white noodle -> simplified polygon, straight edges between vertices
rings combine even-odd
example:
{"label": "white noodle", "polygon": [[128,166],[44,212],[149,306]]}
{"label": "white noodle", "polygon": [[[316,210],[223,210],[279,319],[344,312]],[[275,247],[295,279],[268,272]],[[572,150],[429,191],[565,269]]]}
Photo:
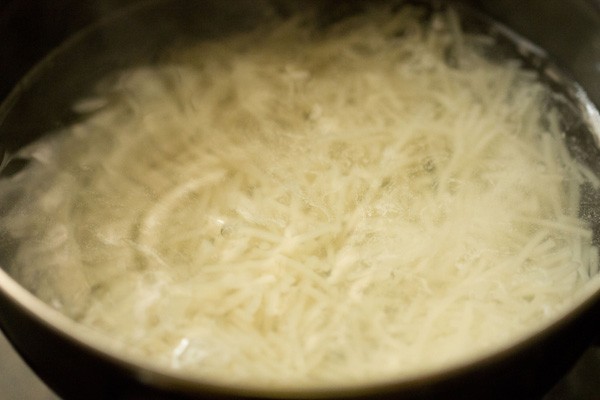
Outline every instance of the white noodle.
{"label": "white noodle", "polygon": [[22,244],[15,255],[15,275],[36,293],[74,318],[117,339],[129,351],[201,377],[230,382],[284,386],[336,384],[391,378],[434,369],[500,346],[550,320],[589,280],[598,281],[598,255],[588,223],[578,218],[581,183],[598,187],[600,181],[589,169],[575,162],[562,142],[557,110],[545,107],[546,90],[514,60],[490,62],[476,50],[494,41],[462,32],[457,15],[438,15],[430,26],[420,24],[413,8],[391,13],[379,10],[345,20],[321,32],[298,19],[179,50],[162,65],[125,71],[114,84],[75,106],[86,118],[53,139],[22,151],[39,160],[13,178],[0,181],[0,195],[4,201],[16,185],[25,194],[2,220],[2,226]]}

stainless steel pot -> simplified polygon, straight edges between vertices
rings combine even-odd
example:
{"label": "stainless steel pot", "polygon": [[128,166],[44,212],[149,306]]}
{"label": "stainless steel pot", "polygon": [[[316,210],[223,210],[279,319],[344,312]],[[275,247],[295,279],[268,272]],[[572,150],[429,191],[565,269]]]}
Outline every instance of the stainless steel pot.
{"label": "stainless steel pot", "polygon": [[[508,349],[472,363],[417,378],[349,389],[290,391],[255,390],[222,386],[190,379],[108,350],[105,338],[83,329],[34,297],[0,268],[0,327],[26,361],[63,398],[144,398],[215,398],[230,397],[353,398],[358,397],[424,399],[437,398],[535,398],[546,392],[600,333],[600,292],[595,293],[557,323]],[[6,149],[16,149],[37,138],[42,133],[67,124],[73,119],[68,106],[93,82],[107,73],[124,67],[153,61],[157,49],[179,34],[207,37],[259,23],[263,17],[261,3],[249,0],[189,2],[175,0],[166,7],[161,0],[152,1],[150,8],[138,8],[138,1],[24,1],[12,1],[0,7],[0,98],[6,98],[0,112],[0,146]],[[600,106],[600,2],[596,0],[533,0],[525,2],[517,0],[465,0],[460,2],[498,19],[530,39],[548,52],[550,58],[583,86],[592,102]],[[582,135],[578,138],[586,152],[582,156],[596,171],[600,170],[600,154],[596,137]],[[323,8],[324,15],[335,16],[357,2],[313,1]],[[586,200],[593,217],[600,221],[600,199],[591,194]],[[299,1],[271,0],[284,13],[288,7],[302,6]],[[545,58],[534,58],[533,63],[542,69],[546,64]],[[566,95],[578,97],[572,87]],[[23,75],[36,63],[35,67],[22,79]],[[595,227],[597,240],[600,227]]]}

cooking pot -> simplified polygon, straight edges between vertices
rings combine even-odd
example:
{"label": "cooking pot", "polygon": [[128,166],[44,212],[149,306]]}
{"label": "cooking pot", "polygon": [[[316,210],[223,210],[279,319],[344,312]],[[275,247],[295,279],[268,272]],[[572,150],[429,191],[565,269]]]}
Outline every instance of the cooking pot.
{"label": "cooking pot", "polygon": [[[122,398],[126,399],[173,398],[355,398],[359,397],[420,399],[441,398],[535,398],[546,392],[596,338],[600,330],[600,291],[592,293],[561,319],[535,334],[487,357],[418,377],[356,387],[296,390],[251,389],[196,380],[114,351],[105,337],[79,326],[33,296],[8,274],[10,259],[0,259],[0,327],[20,354],[46,383],[63,398]],[[265,17],[266,4],[282,13],[310,4],[319,8],[324,18],[338,18],[356,5],[357,1],[211,0],[195,2],[150,0],[54,1],[24,0],[10,2],[0,6],[0,98],[5,99],[0,111],[0,147],[11,152],[34,140],[44,133],[68,125],[75,117],[69,106],[107,73],[131,66],[156,62],[157,49],[167,46],[174,37],[213,37],[259,24]],[[523,41],[515,48],[552,84],[576,105],[565,112],[570,120],[570,134],[584,151],[578,156],[596,172],[600,171],[600,153],[596,138],[582,125],[600,125],[600,121],[591,104],[600,105],[600,0],[532,0],[525,2],[517,0],[455,1],[458,7],[468,7],[495,18],[531,40],[548,54]],[[589,193],[582,199],[592,221],[600,221],[600,197],[595,193]],[[13,173],[23,166],[17,160],[8,164],[2,174]],[[497,26],[496,32],[512,47],[511,33]],[[588,97],[577,86],[562,80],[570,76],[583,87]],[[6,237],[1,237],[0,249],[12,245]],[[594,226],[596,245],[600,234],[600,224]],[[555,68],[552,60],[565,74],[554,75]]]}

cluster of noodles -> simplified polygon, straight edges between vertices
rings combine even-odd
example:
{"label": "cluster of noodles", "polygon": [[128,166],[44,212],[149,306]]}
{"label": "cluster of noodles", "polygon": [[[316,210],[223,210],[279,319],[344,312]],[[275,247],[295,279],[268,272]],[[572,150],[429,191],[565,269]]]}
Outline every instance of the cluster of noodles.
{"label": "cluster of noodles", "polygon": [[318,30],[304,18],[285,20],[256,30],[176,50],[162,65],[128,70],[99,87],[97,95],[77,104],[82,120],[59,134],[24,150],[21,155],[33,160],[26,170],[0,183],[1,198],[20,199],[0,220],[4,230],[20,244],[13,257],[14,275],[40,296],[75,319],[118,340],[128,351],[201,377],[237,383],[281,386],[336,384],[382,379],[428,371],[500,346],[553,318],[598,271],[598,250],[591,245],[592,231],[578,216],[581,184],[599,182],[589,171],[571,159],[562,139],[557,111],[547,106],[547,90],[515,60],[491,61],[481,54],[494,45],[490,38],[462,33],[455,14],[441,14],[424,23],[417,9],[407,8],[393,12],[377,9]]}

